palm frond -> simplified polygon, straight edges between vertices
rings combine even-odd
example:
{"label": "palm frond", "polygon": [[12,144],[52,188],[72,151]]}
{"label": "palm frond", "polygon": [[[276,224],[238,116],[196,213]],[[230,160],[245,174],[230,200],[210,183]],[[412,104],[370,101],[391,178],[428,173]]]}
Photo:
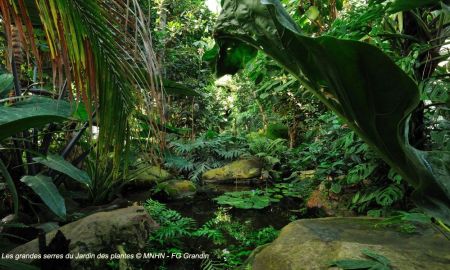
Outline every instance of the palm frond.
{"label": "palm frond", "polygon": [[[49,46],[53,70],[54,86],[62,86],[62,78],[67,79],[68,92],[74,100],[83,102],[90,116],[96,111],[99,130],[98,153],[101,160],[108,160],[108,156],[113,152],[114,175],[118,175],[121,155],[131,131],[128,124],[134,110],[146,111],[152,116],[159,115],[163,121],[162,103],[164,98],[158,64],[152,45],[152,39],[147,19],[141,9],[137,0],[128,1],[112,0],[91,1],[79,0],[36,0],[34,12],[38,13]],[[39,57],[37,49],[35,49],[32,25],[28,15],[31,10],[20,0],[1,1],[0,7],[8,41],[11,49],[10,25],[13,24],[19,29],[20,35],[32,49],[33,53],[38,61]],[[151,135],[160,136],[154,121],[150,117],[149,121],[154,130]],[[22,26],[25,22],[26,32]]]}

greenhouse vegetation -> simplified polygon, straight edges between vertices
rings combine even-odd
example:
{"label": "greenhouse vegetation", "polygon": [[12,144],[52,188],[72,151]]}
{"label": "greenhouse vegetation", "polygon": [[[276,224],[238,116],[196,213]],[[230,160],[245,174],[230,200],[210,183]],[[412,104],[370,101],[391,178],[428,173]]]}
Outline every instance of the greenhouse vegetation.
{"label": "greenhouse vegetation", "polygon": [[450,264],[450,0],[82,0],[0,0],[0,269],[122,269],[446,269]]}

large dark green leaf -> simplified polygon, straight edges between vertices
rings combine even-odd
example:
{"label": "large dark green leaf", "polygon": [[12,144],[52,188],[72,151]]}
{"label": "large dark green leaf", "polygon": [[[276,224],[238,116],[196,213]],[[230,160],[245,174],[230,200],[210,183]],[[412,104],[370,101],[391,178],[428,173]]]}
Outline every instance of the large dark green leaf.
{"label": "large dark green leaf", "polygon": [[86,172],[81,170],[74,166],[69,162],[65,160],[60,156],[56,155],[49,155],[45,157],[37,157],[33,158],[33,160],[42,164],[52,169],[60,172],[83,184],[90,186],[92,184],[89,176]]}
{"label": "large dark green leaf", "polygon": [[37,175],[35,176],[26,176],[22,177],[20,181],[24,183],[30,187],[42,200],[50,209],[54,213],[58,216],[64,219],[66,216],[66,209],[64,199],[59,192],[57,188],[53,183],[51,178],[43,175]]}
{"label": "large dark green leaf", "polygon": [[8,94],[13,87],[13,78],[12,74],[5,73],[0,75],[0,99],[7,97]]}
{"label": "large dark green leaf", "polygon": [[[277,0],[225,0],[216,27],[216,40],[221,48],[216,67],[218,74],[235,72],[244,65],[237,60],[234,67],[220,65],[228,58],[236,56],[227,53],[245,43],[265,52],[277,61],[295,76],[299,81],[328,107],[336,113],[361,137],[378,152],[380,156],[416,189],[414,195],[416,204],[432,215],[450,223],[450,209],[449,168],[450,152],[422,152],[411,147],[407,140],[407,120],[412,110],[419,104],[419,91],[417,85],[392,60],[376,47],[358,41],[344,40],[328,37],[311,38],[302,34],[295,23]],[[255,52],[248,52],[243,60],[248,60]]]}
{"label": "large dark green leaf", "polygon": [[42,97],[29,97],[10,106],[0,104],[0,141],[21,131],[32,128],[39,127],[52,122],[60,122],[68,119],[72,114],[72,110],[70,104],[64,101],[59,101]]}
{"label": "large dark green leaf", "polygon": [[440,4],[441,0],[394,0],[389,9],[390,12],[396,12],[405,11],[428,6],[436,4]]}

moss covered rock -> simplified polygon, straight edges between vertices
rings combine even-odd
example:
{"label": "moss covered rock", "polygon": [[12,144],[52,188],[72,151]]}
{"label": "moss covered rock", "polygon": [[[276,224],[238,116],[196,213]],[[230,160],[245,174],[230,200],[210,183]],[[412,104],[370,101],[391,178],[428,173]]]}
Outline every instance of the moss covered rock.
{"label": "moss covered rock", "polygon": [[328,267],[331,261],[346,259],[368,259],[361,253],[361,249],[368,249],[389,259],[391,263],[392,269],[407,270],[438,270],[447,269],[450,264],[450,242],[441,233],[429,226],[422,227],[414,234],[403,233],[393,228],[380,228],[374,226],[381,220],[368,218],[323,218],[321,219],[306,219],[293,222],[283,228],[278,238],[272,243],[257,249],[252,253],[246,263],[252,270],[307,269],[338,269]]}
{"label": "moss covered rock", "polygon": [[195,196],[196,190],[196,186],[191,182],[193,181],[185,180],[169,180],[158,185],[158,189],[159,189],[165,193],[169,198],[170,199],[182,199]]}
{"label": "moss covered rock", "polygon": [[205,182],[211,182],[215,183],[235,181],[238,183],[244,180],[252,179],[260,177],[262,168],[262,164],[259,160],[255,159],[250,159],[248,160],[239,160],[231,163],[220,168],[213,169],[203,173],[202,178]]}
{"label": "moss covered rock", "polygon": [[169,172],[162,168],[158,166],[142,166],[136,170],[137,174],[135,177],[135,183],[139,185],[151,185],[163,182],[172,178],[171,174]]}

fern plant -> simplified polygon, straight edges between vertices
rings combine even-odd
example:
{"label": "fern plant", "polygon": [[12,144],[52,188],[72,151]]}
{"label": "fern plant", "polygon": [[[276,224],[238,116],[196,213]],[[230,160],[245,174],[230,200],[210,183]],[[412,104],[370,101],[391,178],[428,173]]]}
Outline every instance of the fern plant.
{"label": "fern plant", "polygon": [[151,199],[148,199],[144,206],[147,211],[152,217],[160,226],[159,229],[152,233],[150,238],[150,242],[155,242],[159,244],[159,246],[169,246],[176,247],[180,246],[182,238],[188,237],[192,237],[192,232],[196,226],[196,223],[194,219],[182,216],[181,214],[176,211],[172,210],[168,208],[163,204]]}
{"label": "fern plant", "polygon": [[211,136],[208,132],[193,141],[188,141],[181,139],[172,141],[169,145],[171,151],[165,155],[165,166],[175,170],[193,181],[198,182],[202,174],[208,170],[220,167],[231,161],[232,161],[247,153],[247,147],[243,138],[226,135],[216,136],[218,135]]}
{"label": "fern plant", "polygon": [[[214,218],[208,221],[198,228],[194,220],[183,216],[176,211],[170,209],[165,205],[154,200],[150,199],[143,206],[156,222],[160,224],[160,228],[153,233],[149,240],[149,245],[153,252],[180,253],[189,251],[189,243],[194,241],[185,241],[193,238],[197,243],[205,243],[205,241],[198,241],[198,239],[207,240],[205,245],[213,256],[202,262],[201,269],[232,269],[242,264],[254,248],[272,241],[278,236],[278,231],[272,227],[267,227],[256,230],[250,221],[241,222],[233,221],[226,208],[219,208]],[[166,260],[161,263],[166,264]]]}

